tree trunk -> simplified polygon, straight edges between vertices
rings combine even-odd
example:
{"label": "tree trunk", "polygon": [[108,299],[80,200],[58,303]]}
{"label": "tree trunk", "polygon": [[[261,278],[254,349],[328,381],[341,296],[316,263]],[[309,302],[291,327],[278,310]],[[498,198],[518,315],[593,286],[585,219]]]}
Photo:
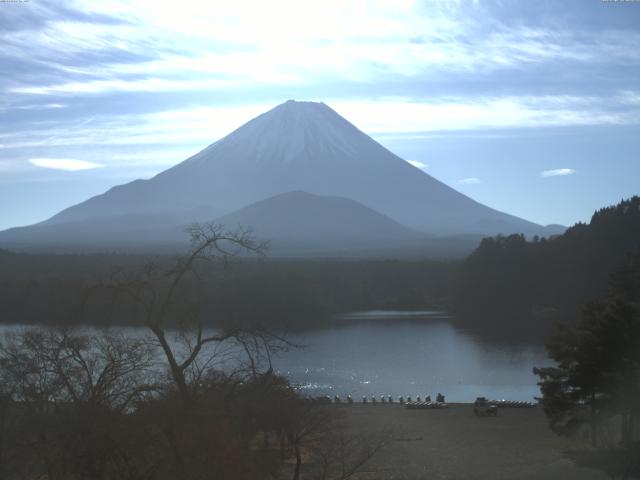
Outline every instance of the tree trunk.
{"label": "tree trunk", "polygon": [[630,412],[626,411],[621,414],[621,443],[624,448],[630,445],[631,439],[631,416]]}
{"label": "tree trunk", "polygon": [[596,414],[594,404],[595,406],[595,396],[593,393],[591,396],[590,414],[591,442],[593,447],[597,447],[597,425]]}
{"label": "tree trunk", "polygon": [[302,461],[301,456],[301,454],[298,442],[295,442],[294,447],[296,462],[293,480],[299,480],[301,465]]}
{"label": "tree trunk", "polygon": [[280,450],[280,457],[281,461],[284,461],[285,459],[286,438],[286,436],[283,430],[278,431],[279,438]]}
{"label": "tree trunk", "polygon": [[167,418],[166,420],[167,422],[163,429],[164,434],[170,449],[173,455],[179,470],[184,472],[186,463],[178,445],[175,418]]}
{"label": "tree trunk", "polygon": [[169,364],[172,377],[177,387],[183,402],[186,404],[190,403],[191,397],[183,371],[178,364],[169,344],[167,341],[163,330],[155,326],[151,325],[150,328],[158,340]]}

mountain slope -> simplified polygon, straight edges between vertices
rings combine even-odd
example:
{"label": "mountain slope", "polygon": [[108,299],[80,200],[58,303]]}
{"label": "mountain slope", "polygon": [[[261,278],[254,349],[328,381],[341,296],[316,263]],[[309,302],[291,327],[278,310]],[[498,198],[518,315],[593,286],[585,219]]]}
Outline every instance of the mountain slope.
{"label": "mountain slope", "polygon": [[252,228],[257,237],[277,241],[298,242],[326,246],[331,245],[340,246],[353,245],[364,246],[388,244],[410,240],[417,240],[426,236],[403,226],[389,218],[350,199],[315,195],[304,192],[296,191],[278,195],[243,208],[215,220],[230,227],[236,225]]}
{"label": "mountain slope", "polygon": [[255,203],[220,217],[210,210],[195,210],[162,215],[153,213],[116,215],[91,219],[72,220],[64,223],[45,223],[29,227],[14,228],[0,234],[0,240],[5,244],[32,246],[40,244],[52,247],[68,246],[81,248],[85,246],[108,248],[175,246],[186,243],[188,239],[185,229],[194,220],[221,223],[232,229],[236,227],[251,228],[258,239],[271,241],[276,246],[275,255],[302,255],[306,253],[328,253],[348,250],[352,251],[370,248],[398,249],[403,246],[418,247],[428,236],[412,230],[377,212],[353,200],[338,197],[320,196],[298,191],[281,194]]}
{"label": "mountain slope", "polygon": [[0,243],[6,246],[34,246],[41,245],[51,247],[103,247],[139,245],[154,245],[184,243],[187,239],[185,229],[188,224],[198,221],[203,222],[210,221],[220,215],[220,210],[205,207],[191,210],[156,213],[130,213],[116,214],[84,219],[72,219],[59,223],[47,222],[25,227],[17,227],[0,232]]}
{"label": "mountain slope", "polygon": [[323,103],[289,101],[257,117],[190,158],[148,180],[139,180],[113,188],[107,192],[65,210],[48,220],[46,225],[115,215],[161,213],[187,210],[196,206],[214,206],[225,211],[231,211],[281,193],[300,190],[315,194],[350,198],[409,227],[436,234],[488,234],[522,232],[529,234],[544,234],[543,227],[484,206],[463,195],[409,164],[383,147]]}

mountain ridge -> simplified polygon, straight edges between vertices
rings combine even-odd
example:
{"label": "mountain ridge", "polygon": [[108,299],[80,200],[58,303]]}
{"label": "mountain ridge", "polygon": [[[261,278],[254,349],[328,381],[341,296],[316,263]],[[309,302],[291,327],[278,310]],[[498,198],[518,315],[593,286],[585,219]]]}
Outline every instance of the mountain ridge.
{"label": "mountain ridge", "polygon": [[116,212],[126,208],[137,213],[165,210],[184,210],[197,205],[210,205],[225,211],[231,211],[283,192],[300,190],[315,194],[351,198],[409,227],[429,233],[473,233],[492,234],[519,231],[532,234],[541,232],[541,226],[484,206],[456,191],[406,162],[369,137],[323,103],[288,101],[253,119],[191,157],[149,179],[118,186],[105,193],[61,212],[46,222],[54,223],[71,218],[80,219]]}

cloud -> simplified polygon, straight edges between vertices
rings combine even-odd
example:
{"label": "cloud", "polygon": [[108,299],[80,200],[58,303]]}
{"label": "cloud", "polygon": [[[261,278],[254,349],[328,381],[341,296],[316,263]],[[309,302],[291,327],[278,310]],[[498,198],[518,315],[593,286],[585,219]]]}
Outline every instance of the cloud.
{"label": "cloud", "polygon": [[482,179],[475,177],[468,177],[470,178],[465,178],[458,181],[458,183],[466,185],[473,185],[482,183]]}
{"label": "cloud", "polygon": [[[493,130],[537,127],[640,124],[640,108],[622,108],[610,97],[548,96],[501,96],[432,98],[427,100],[405,97],[385,97],[374,99],[306,98],[310,100],[322,100],[366,133],[380,139],[395,138],[429,138],[429,133],[464,132],[482,131],[485,136]],[[68,119],[40,120],[12,126],[0,133],[0,142],[11,148],[37,148],[48,149],[65,146],[122,145],[172,145],[176,148],[198,150],[227,134],[254,117],[274,107],[277,103],[257,102],[239,105],[220,104],[171,109],[149,113],[113,114],[102,113],[84,117],[73,116]]]}
{"label": "cloud", "polygon": [[367,133],[401,133],[460,130],[565,126],[640,124],[640,109],[629,104],[616,102],[616,97],[607,96],[527,95],[517,96],[513,95],[503,96],[498,95],[473,97],[451,96],[427,99],[389,97],[373,100],[339,100],[326,102],[333,108]]}
{"label": "cloud", "polygon": [[47,103],[43,104],[36,104],[16,106],[15,108],[21,110],[27,110],[56,109],[65,108],[67,105],[56,103]]}
{"label": "cloud", "polygon": [[104,165],[88,161],[75,159],[51,158],[32,158],[27,161],[32,164],[38,167],[68,171],[76,171],[92,169],[103,167]]}
{"label": "cloud", "polygon": [[[216,2],[193,0],[187,10],[152,0],[74,1],[62,9],[45,2],[33,2],[28,15],[10,16],[0,34],[0,63],[8,68],[0,80],[0,110],[15,117],[0,134],[0,142],[13,149],[31,148],[19,158],[84,155],[73,151],[64,151],[64,146],[148,146],[155,151],[165,145],[194,152],[287,98],[292,90],[302,98],[320,93],[324,96],[306,99],[324,101],[359,128],[378,139],[427,138],[442,134],[470,135],[479,132],[485,137],[505,129],[597,125],[640,125],[640,94],[627,67],[640,63],[640,32],[613,24],[584,31],[585,25],[544,20],[559,17],[545,6],[529,8],[537,13],[515,22],[494,2],[443,2],[332,0],[313,5],[293,0]],[[115,166],[143,159],[116,159],[105,149],[95,149],[94,161]],[[597,80],[597,89],[583,79],[584,68]],[[166,165],[172,158],[154,159],[151,154],[149,162]],[[90,115],[96,116],[89,124],[80,121]],[[600,19],[601,6],[591,7]]]}
{"label": "cloud", "polygon": [[[54,120],[37,122],[27,126],[22,126],[13,131],[0,132],[0,140],[13,149],[28,148],[39,148],[45,151],[55,148],[96,145],[108,146],[147,145],[171,145],[173,149],[190,150],[192,154],[235,129],[258,115],[275,106],[271,104],[254,104],[238,106],[197,107],[148,113],[124,115],[93,115],[84,119],[75,117],[67,121]],[[175,162],[185,158],[174,158]],[[159,163],[166,164],[164,159]]]}
{"label": "cloud", "polygon": [[119,92],[179,92],[225,87],[327,83],[327,78],[332,81],[381,82],[382,78],[442,79],[448,75],[511,71],[520,72],[531,67],[542,72],[541,65],[571,69],[577,65],[631,64],[640,60],[640,32],[612,29],[591,31],[587,37],[577,28],[563,28],[561,24],[500,22],[490,8],[463,2],[427,2],[428,7],[412,1],[380,2],[362,2],[358,0],[329,0],[316,5],[291,0],[219,2],[193,0],[188,9],[177,9],[170,2],[165,6],[151,0],[97,2],[88,0],[77,0],[62,14],[44,10],[37,28],[9,28],[0,35],[3,58],[29,63],[35,71],[45,70],[51,75],[34,75],[27,69],[18,69],[7,78],[5,90],[21,94],[54,95],[92,95]]}
{"label": "cloud", "polygon": [[429,167],[429,165],[419,161],[415,160],[406,160],[407,162],[408,163],[419,169],[425,169]]}
{"label": "cloud", "polygon": [[[124,43],[145,59],[135,62],[114,61],[81,67],[67,64],[65,47],[90,52],[96,49],[118,52],[118,42],[95,39],[95,45],[79,40],[87,25],[81,24],[71,28],[66,22],[64,30],[55,25],[48,27],[51,31],[39,39],[30,39],[30,44],[39,43],[43,49],[55,49],[50,55],[59,62],[53,66],[61,74],[61,81],[53,82],[44,80],[38,83],[14,82],[10,89],[12,93],[46,95],[57,94],[94,94],[149,91],[162,92],[202,90],[223,86],[312,84],[323,78],[346,81],[370,82],[382,77],[434,78],[453,73],[486,73],[523,68],[533,64],[567,62],[591,64],[609,56],[610,60],[639,61],[640,55],[624,49],[607,49],[603,40],[588,45],[555,31],[540,31],[534,36],[527,30],[510,30],[476,38],[472,44],[464,40],[466,28],[453,22],[454,31],[444,36],[436,22],[429,24],[419,43],[408,32],[419,30],[420,22],[405,24],[407,19],[390,22],[389,29],[376,32],[374,27],[360,39],[342,31],[321,35],[311,29],[306,36],[292,34],[273,42],[274,32],[256,38],[249,33],[245,36],[215,37],[208,41],[236,46],[224,52],[208,52],[199,44],[207,40],[207,36],[193,40],[180,39],[181,51],[176,54],[172,44],[177,34],[168,26],[160,45],[146,45],[144,40],[125,32],[120,43]],[[608,40],[617,45],[629,43],[640,46],[640,34],[628,34]],[[56,46],[54,39],[69,36],[66,42]],[[448,19],[440,18],[439,22],[447,25]],[[24,56],[19,47],[15,56]],[[237,30],[246,31],[251,29],[238,26]],[[371,25],[381,20],[374,16]],[[143,30],[152,26],[141,24]]]}
{"label": "cloud", "polygon": [[571,175],[575,173],[575,170],[570,168],[559,168],[561,169],[557,169],[545,170],[540,173],[541,177],[547,177],[564,176]]}

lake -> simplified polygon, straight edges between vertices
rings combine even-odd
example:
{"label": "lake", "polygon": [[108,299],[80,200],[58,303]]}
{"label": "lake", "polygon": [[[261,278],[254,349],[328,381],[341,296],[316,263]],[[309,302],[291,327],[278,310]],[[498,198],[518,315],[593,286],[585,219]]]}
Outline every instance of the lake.
{"label": "lake", "polygon": [[454,327],[444,312],[388,312],[375,311],[344,315],[340,319],[342,327],[311,331],[290,336],[295,343],[307,345],[304,349],[288,352],[274,361],[274,368],[310,395],[351,395],[358,402],[363,395],[382,395],[423,397],[429,393],[433,399],[439,391],[451,402],[470,402],[480,395],[492,398],[529,401],[540,395],[532,370],[533,366],[546,366],[551,364],[541,344],[510,344],[491,341]]}
{"label": "lake", "polygon": [[[532,370],[533,366],[546,366],[551,364],[541,344],[513,344],[493,341],[455,327],[446,313],[430,311],[414,312],[373,311],[341,315],[338,319],[338,327],[313,330],[287,335],[289,340],[305,347],[282,353],[272,361],[275,371],[286,376],[306,395],[338,395],[344,398],[349,394],[359,402],[363,396],[382,395],[421,397],[443,393],[449,402],[469,402],[480,396],[498,399],[533,401],[539,392]],[[146,328],[122,327],[132,335],[147,335]],[[20,327],[3,325],[0,330],[3,334]]]}

